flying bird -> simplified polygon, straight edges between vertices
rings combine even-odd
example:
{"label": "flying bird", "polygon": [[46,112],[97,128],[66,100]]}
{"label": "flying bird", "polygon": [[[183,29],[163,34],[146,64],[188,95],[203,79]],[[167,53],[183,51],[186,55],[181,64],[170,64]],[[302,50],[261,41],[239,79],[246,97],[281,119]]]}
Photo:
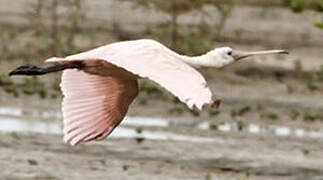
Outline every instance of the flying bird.
{"label": "flying bird", "polygon": [[221,101],[219,99],[213,100],[211,92],[204,78],[195,68],[204,67],[211,67],[220,68],[238,61],[249,56],[269,54],[287,54],[288,52],[284,50],[276,50],[252,52],[244,52],[234,50],[228,47],[216,48],[201,56],[191,57],[176,53],[157,41],[148,39],[125,41],[110,44],[77,54],[68,56],[64,58],[53,57],[46,60],[47,63],[51,63],[53,65],[43,67],[31,66],[22,66],[12,71],[9,75],[41,75],[53,72],[63,71],[61,83],[60,85],[64,96],[62,104],[62,108],[64,123],[64,141],[72,145],[93,140],[103,140],[117,127],[125,116],[131,103],[138,94],[138,79],[143,78],[147,78],[157,83],[166,89],[174,95],[191,109],[197,109],[201,110],[205,107],[210,106],[219,106]]}

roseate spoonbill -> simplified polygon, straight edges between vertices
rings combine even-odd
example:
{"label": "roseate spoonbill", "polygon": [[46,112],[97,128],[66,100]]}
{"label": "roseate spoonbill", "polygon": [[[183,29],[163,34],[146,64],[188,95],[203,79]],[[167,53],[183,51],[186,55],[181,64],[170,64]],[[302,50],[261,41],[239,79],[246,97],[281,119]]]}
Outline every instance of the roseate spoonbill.
{"label": "roseate spoonbill", "polygon": [[190,57],[177,54],[158,42],[153,40],[144,39],[140,40],[127,41],[114,43],[91,50],[62,58],[53,57],[45,61],[56,64],[46,67],[26,66],[22,66],[12,71],[9,75],[41,75],[53,72],[64,71],[62,76],[61,87],[64,96],[62,107],[64,122],[64,141],[72,145],[93,140],[101,140],[108,136],[122,120],[126,114],[129,106],[138,93],[138,85],[137,80],[140,78],[147,78],[158,83],[177,97],[191,109],[196,108],[200,110],[206,106],[219,106],[221,100],[213,100],[211,92],[207,85],[206,81],[200,73],[193,68],[204,66],[220,68],[233,63],[239,60],[250,56],[268,54],[287,54],[288,52],[284,50],[277,50],[250,52],[235,51],[228,47],[217,48],[203,55],[195,57]]}

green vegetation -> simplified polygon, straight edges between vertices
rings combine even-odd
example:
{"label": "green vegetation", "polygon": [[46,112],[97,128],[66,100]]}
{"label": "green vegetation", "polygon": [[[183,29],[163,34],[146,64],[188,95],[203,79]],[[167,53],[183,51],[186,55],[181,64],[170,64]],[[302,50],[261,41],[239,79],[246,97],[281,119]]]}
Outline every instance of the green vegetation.
{"label": "green vegetation", "polygon": [[[178,52],[189,55],[198,55],[213,48],[215,43],[225,41],[223,31],[226,26],[235,6],[246,4],[267,7],[284,5],[299,13],[308,8],[315,9],[318,17],[322,15],[322,0],[275,0],[271,1],[261,0],[176,0],[172,1],[158,0],[147,1],[143,0],[118,0],[122,1],[130,1],[144,9],[153,9],[165,13],[168,18],[162,23],[155,26],[148,26],[145,31],[134,34],[123,31],[123,27],[116,21],[113,24],[112,30],[117,39],[124,40],[140,37],[147,37],[157,39],[171,47]],[[39,0],[27,2],[25,16],[28,30],[2,26],[0,28],[0,41],[9,43],[0,43],[0,58],[7,60],[22,58],[27,63],[37,63],[38,60],[52,55],[63,56],[94,46],[97,41],[93,32],[86,32],[82,24],[86,19],[86,5],[84,1],[78,0],[68,0],[64,1],[54,0],[43,1]],[[257,80],[269,77],[286,84],[287,93],[296,94],[304,90],[294,84],[300,83],[308,91],[323,92],[323,65],[318,72],[305,72],[302,63],[302,59],[296,59],[294,71],[258,67],[236,66],[235,74],[241,76]],[[60,78],[56,78],[47,85],[40,78],[25,78],[14,81],[4,74],[0,74],[0,87],[6,92],[16,97],[23,94],[28,95],[34,95],[44,98],[58,98],[60,93]],[[150,99],[158,99],[168,101],[173,103],[168,109],[171,114],[180,114],[187,112],[198,115],[195,111],[190,110],[162,88],[149,81],[141,81],[138,102],[143,105],[147,105]],[[289,119],[295,120],[302,118],[306,121],[314,121],[323,117],[311,111],[301,111],[291,110],[288,114]],[[200,21],[193,25],[189,24],[187,29],[179,22],[179,17],[191,12],[201,15]],[[230,111],[232,117],[241,117],[253,110],[250,106],[246,106]],[[261,111],[261,117],[268,119],[279,119],[278,114],[266,111],[262,105],[257,105],[256,110]],[[233,33],[234,38],[241,40],[249,31],[242,29],[237,29]],[[217,109],[209,108],[207,113],[209,117],[215,117],[224,114]],[[205,6],[212,8],[218,13],[217,18],[213,17],[205,11]],[[107,35],[106,27],[94,27],[95,32]],[[316,27],[323,28],[322,22],[314,22]],[[283,81],[286,78],[294,78],[296,82]],[[213,26],[207,23],[210,19],[216,21]],[[85,35],[92,42],[82,41]],[[277,56],[277,59],[283,60],[284,56]],[[11,46],[18,42],[17,47]],[[62,10],[64,15],[59,14]],[[77,43],[77,41],[84,42],[86,43]]]}
{"label": "green vegetation", "polygon": [[300,115],[300,113],[296,110],[294,109],[290,111],[289,114],[288,114],[291,120],[296,120]]}
{"label": "green vegetation", "polygon": [[6,93],[12,94],[16,97],[17,97],[22,93],[26,95],[32,95],[37,94],[42,98],[46,98],[47,96],[47,89],[44,82],[40,81],[39,78],[35,77],[29,78],[24,78],[22,82],[16,83],[15,83],[6,75],[0,75],[0,87],[2,87]]}
{"label": "green vegetation", "polygon": [[257,79],[261,79],[264,78],[265,74],[264,71],[259,68],[255,67],[248,67],[243,69],[241,68],[237,69],[234,73],[240,76],[251,78]]}
{"label": "green vegetation", "polygon": [[315,121],[317,117],[313,114],[311,109],[310,108],[306,108],[304,114],[303,118],[305,122],[306,121]]}
{"label": "green vegetation", "polygon": [[145,80],[140,83],[140,92],[144,93],[148,95],[156,95],[156,97],[161,98],[163,96],[165,96],[163,90],[159,87],[155,85],[152,82]]}
{"label": "green vegetation", "polygon": [[306,85],[307,88],[312,91],[318,90],[322,90],[323,88],[323,66],[322,64],[319,71],[312,72],[305,77],[304,76],[304,81]]}
{"label": "green vegetation", "polygon": [[171,114],[175,114],[179,115],[185,112],[185,109],[182,105],[176,104],[174,105],[170,108],[169,108],[168,112]]}
{"label": "green vegetation", "polygon": [[306,85],[309,90],[314,91],[318,89],[318,87],[314,81],[313,79],[308,79],[310,80],[306,81]]}
{"label": "green vegetation", "polygon": [[237,116],[242,116],[251,111],[252,110],[250,106],[246,106],[241,108],[237,110],[232,109],[234,110],[231,111],[231,117],[233,117],[233,118]]}
{"label": "green vegetation", "polygon": [[129,165],[124,165],[122,166],[123,170],[123,171],[127,171],[129,169]]}
{"label": "green vegetation", "polygon": [[205,180],[212,180],[212,175],[209,171],[205,177]]}
{"label": "green vegetation", "polygon": [[261,104],[257,104],[256,109],[258,111],[263,111],[265,109],[263,105]]}
{"label": "green vegetation", "polygon": [[155,84],[148,80],[143,80],[141,81],[140,82],[140,87],[138,100],[141,105],[146,105],[148,100],[152,98],[157,99],[164,100],[168,100],[170,97],[168,93],[163,89],[159,86]]}
{"label": "green vegetation", "polygon": [[141,144],[144,140],[145,142],[145,138],[143,137],[139,137],[135,138],[135,139],[138,144]]}
{"label": "green vegetation", "polygon": [[[34,1],[26,2],[26,8],[25,17],[28,22],[28,36],[27,38],[25,32],[13,31],[11,27],[0,27],[0,38],[1,42],[20,42],[14,50],[9,43],[0,43],[0,59],[12,59],[23,58],[25,63],[35,63],[37,59],[44,59],[44,57],[48,57],[48,54],[62,56],[78,51],[79,49],[75,42],[76,37],[80,31],[80,25],[85,18],[84,3],[80,0],[69,0],[65,1],[51,0],[46,1],[36,0]],[[48,95],[48,88],[45,87],[45,83],[37,78],[27,78],[23,79],[23,82],[14,82],[6,75],[2,74],[0,77],[0,85],[4,90],[4,91],[17,97],[21,94],[32,95],[37,94],[42,98],[50,97],[55,98],[57,97],[57,93],[55,93]],[[58,92],[59,90],[59,78],[52,85],[53,89]],[[65,16],[59,16],[58,9],[68,9],[64,15]],[[70,22],[63,25],[59,24],[62,19]],[[25,51],[18,51],[19,48]],[[19,39],[24,39],[23,41]]]}
{"label": "green vegetation", "polygon": [[[16,41],[18,36],[17,37],[17,33],[14,31],[10,30],[10,28],[3,27],[1,28],[0,29],[0,42],[7,42]],[[10,58],[12,55],[12,49],[10,48],[9,47],[8,43],[0,43],[0,58],[3,59],[10,59]]]}
{"label": "green vegetation", "polygon": [[[68,1],[51,0],[45,1],[39,0],[28,3],[27,8],[26,17],[30,24],[32,31],[33,31],[32,36],[33,37],[30,41],[26,43],[25,47],[34,51],[31,53],[42,57],[48,54],[48,52],[54,55],[64,55],[68,53],[75,52],[78,50],[75,44],[75,38],[80,30],[80,26],[82,22],[85,18],[84,3],[80,0],[66,0]],[[68,10],[65,12],[66,16],[59,16],[58,10],[63,8]],[[70,23],[63,24],[64,26],[59,25],[59,21],[66,20]]]}
{"label": "green vegetation", "polygon": [[215,121],[211,123],[209,128],[212,130],[217,131],[219,130],[219,126],[223,125],[224,123],[225,122],[221,122]]}
{"label": "green vegetation", "polygon": [[261,113],[260,116],[261,119],[267,119],[274,120],[278,120],[279,117],[277,113],[273,112],[263,112],[265,113]]}
{"label": "green vegetation", "polygon": [[215,108],[209,108],[208,112],[209,116],[209,117],[213,117],[217,116],[222,112]]}
{"label": "green vegetation", "polygon": [[294,63],[294,69],[297,74],[299,74],[303,72],[303,67],[302,60],[300,59],[296,59]]}
{"label": "green vegetation", "polygon": [[323,65],[321,65],[320,68],[321,69],[314,74],[317,76],[318,81],[323,82]]}
{"label": "green vegetation", "polygon": [[323,113],[321,111],[318,113],[314,113],[311,108],[307,108],[304,110],[303,119],[305,121],[310,122],[314,122],[318,120],[323,122]]}
{"label": "green vegetation", "polygon": [[16,87],[14,83],[8,76],[1,74],[0,75],[0,87],[2,87],[4,91],[10,94],[12,94],[16,97],[20,96],[19,95],[18,89]]}
{"label": "green vegetation", "polygon": [[241,131],[246,127],[246,123],[240,120],[238,121],[237,122],[237,127],[238,131]]}
{"label": "green vegetation", "polygon": [[[158,31],[149,29],[146,30],[146,33],[152,35],[158,39],[165,42],[165,39],[170,39],[170,47],[173,49],[179,50],[179,52],[191,54],[198,54],[205,51],[205,49],[208,49],[199,36],[200,35],[204,36],[211,33],[208,29],[214,29],[215,31],[211,36],[216,40],[221,39],[222,32],[226,25],[228,18],[230,15],[234,6],[234,2],[229,2],[223,3],[218,0],[175,0],[171,1],[157,0],[145,1],[147,0],[118,0],[121,1],[129,1],[135,3],[136,6],[141,6],[150,9],[152,8],[165,13],[170,16],[170,21],[165,23],[160,24],[158,27]],[[187,34],[181,33],[179,24],[178,19],[180,15],[187,13],[194,10],[200,12],[203,16],[198,27],[199,31],[197,34],[192,31]],[[211,27],[207,24],[205,19],[209,16],[202,8],[207,5],[216,8],[219,13],[220,17],[218,22],[215,27]],[[183,49],[178,49],[178,47],[183,47]]]}
{"label": "green vegetation", "polygon": [[[256,80],[262,80],[266,78],[271,79],[274,77],[274,79],[285,84],[288,94],[292,94],[300,90],[297,84],[302,84],[307,90],[312,91],[319,91],[323,92],[323,64],[318,71],[304,71],[303,66],[300,59],[295,61],[294,70],[280,69],[278,68],[250,66],[245,68],[239,68],[235,69],[235,74],[239,76]],[[297,82],[293,81],[296,80]]]}
{"label": "green vegetation", "polygon": [[323,1],[321,0],[312,1],[306,0],[282,0],[284,5],[290,8],[293,12],[298,13],[304,12],[303,11],[304,9],[310,5],[308,5],[309,3],[312,8],[312,9],[316,10],[322,17],[322,18],[321,22],[318,22],[314,23],[314,26],[323,30]]}
{"label": "green vegetation", "polygon": [[305,6],[305,0],[283,0],[284,5],[289,7],[295,12],[302,12],[304,10]]}
{"label": "green vegetation", "polygon": [[309,155],[310,154],[310,150],[306,149],[304,149],[303,152],[304,155]]}
{"label": "green vegetation", "polygon": [[136,127],[136,132],[137,134],[141,134],[143,130],[141,129],[143,128],[138,127],[137,129]]}
{"label": "green vegetation", "polygon": [[297,89],[294,85],[290,84],[286,84],[287,90],[287,91],[289,94],[293,94]]}
{"label": "green vegetation", "polygon": [[37,161],[32,159],[28,159],[27,161],[29,165],[36,166],[38,165],[38,162]]}

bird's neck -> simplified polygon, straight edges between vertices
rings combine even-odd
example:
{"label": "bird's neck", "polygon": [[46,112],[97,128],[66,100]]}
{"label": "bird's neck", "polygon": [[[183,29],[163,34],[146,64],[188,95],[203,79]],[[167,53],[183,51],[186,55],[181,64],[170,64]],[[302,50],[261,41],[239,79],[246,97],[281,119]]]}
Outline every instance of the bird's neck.
{"label": "bird's neck", "polygon": [[199,67],[207,66],[207,63],[206,62],[208,58],[207,59],[206,55],[196,56],[192,56],[194,57],[183,55],[179,55],[180,59],[187,64],[195,68],[201,68]]}
{"label": "bird's neck", "polygon": [[182,61],[191,66],[195,68],[206,67],[210,67],[221,68],[228,64],[226,62],[224,59],[215,57],[210,55],[210,53],[205,54],[200,56],[194,56],[192,57],[183,55],[179,55],[179,57]]}
{"label": "bird's neck", "polygon": [[165,47],[165,50],[168,51],[169,54],[171,54],[184,62],[189,65],[195,68],[206,67],[210,67],[221,68],[231,63],[233,63],[228,61],[227,61],[218,54],[220,53],[214,53],[214,50],[210,51],[205,54],[199,56],[195,56],[191,57],[192,56],[181,55]]}

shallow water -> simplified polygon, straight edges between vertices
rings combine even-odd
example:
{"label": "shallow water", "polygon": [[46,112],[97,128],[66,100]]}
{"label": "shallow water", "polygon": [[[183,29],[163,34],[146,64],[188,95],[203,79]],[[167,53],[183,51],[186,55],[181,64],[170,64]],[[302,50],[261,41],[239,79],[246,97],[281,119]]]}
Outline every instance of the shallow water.
{"label": "shallow water", "polygon": [[[238,123],[232,122],[234,123],[225,123],[217,126],[216,129],[217,130],[224,132],[245,132],[253,134],[269,134],[277,136],[282,136],[282,137],[286,136],[302,138],[322,138],[323,140],[323,131],[322,129],[317,131],[311,130],[307,130],[299,128],[295,129],[285,126],[269,125],[263,126],[255,124],[247,124],[243,127],[239,127]],[[201,129],[205,130],[214,129],[214,126],[212,129],[210,122],[203,122],[198,125],[198,128]]]}
{"label": "shallow water", "polygon": [[[31,118],[35,117],[43,119],[61,119],[62,117],[61,113],[59,112],[48,110],[49,111],[23,110],[24,109],[2,107],[0,110],[0,131],[7,132],[33,132],[37,133],[62,134],[62,123],[57,122],[39,121],[28,121],[23,118]],[[188,136],[160,131],[151,131],[145,130],[137,131],[136,127],[169,127],[174,126],[171,120],[159,118],[135,117],[131,117],[127,116],[120,125],[110,136],[113,138],[142,138],[154,140],[170,140],[179,141],[202,142],[210,142],[215,141],[215,138],[209,138],[192,136]],[[253,135],[267,134],[282,137],[312,138],[318,138],[323,139],[323,130],[316,131],[312,131],[299,128],[295,129],[285,126],[269,125],[263,126],[255,124],[247,124],[241,127],[238,123],[228,123],[220,124],[215,127],[207,121],[199,123],[198,125],[191,124],[191,128],[197,128],[201,130],[215,130],[226,133],[239,132],[244,133],[255,134]],[[179,127],[184,124],[176,123],[176,127]],[[184,125],[187,127],[187,124]]]}
{"label": "shallow water", "polygon": [[[26,110],[15,108],[1,107],[0,110],[0,119],[1,121],[1,116],[18,117],[22,117],[24,116],[29,117],[33,117],[45,119],[61,119],[63,118],[61,113],[56,111],[48,110],[39,111],[35,110]],[[170,126],[170,125],[169,121],[164,119],[158,118],[135,117],[128,117],[128,116],[122,121],[122,125],[137,126],[162,127],[166,127]]]}
{"label": "shallow water", "polygon": [[[5,132],[28,132],[48,134],[62,134],[62,127],[61,123],[56,122],[52,122],[30,121],[17,119],[7,118],[0,118],[0,131]],[[154,132],[145,130],[140,132],[133,128],[119,127],[108,137],[115,138],[140,138],[154,140],[167,140],[178,141],[201,142],[214,142],[216,139],[209,138],[190,136],[186,136],[178,134],[163,132],[158,131]],[[138,124],[142,124],[140,120]]]}

